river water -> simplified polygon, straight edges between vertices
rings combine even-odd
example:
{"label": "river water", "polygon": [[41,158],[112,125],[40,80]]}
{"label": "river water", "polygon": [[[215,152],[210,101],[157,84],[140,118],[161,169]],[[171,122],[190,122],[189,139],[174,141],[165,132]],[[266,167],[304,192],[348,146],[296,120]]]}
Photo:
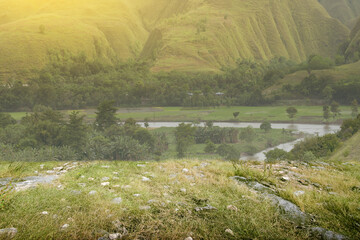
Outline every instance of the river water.
{"label": "river water", "polygon": [[[283,129],[292,130],[297,133],[301,132],[307,134],[322,136],[330,133],[334,133],[340,130],[340,125],[318,124],[302,124],[280,123],[272,123],[271,125],[273,129]],[[276,148],[284,150],[288,152],[292,150],[295,145],[304,139],[297,139],[296,141],[285,143],[272,148],[267,149],[256,154],[252,156],[243,156],[239,159],[244,160],[257,160],[261,161],[266,160],[265,153]],[[214,122],[214,126],[224,127],[243,128],[250,126],[254,128],[260,128],[261,123],[247,122]],[[176,127],[182,122],[149,122],[149,128],[172,127]],[[205,123],[200,123],[201,126],[204,126]],[[144,126],[144,123],[138,123],[143,126]]]}

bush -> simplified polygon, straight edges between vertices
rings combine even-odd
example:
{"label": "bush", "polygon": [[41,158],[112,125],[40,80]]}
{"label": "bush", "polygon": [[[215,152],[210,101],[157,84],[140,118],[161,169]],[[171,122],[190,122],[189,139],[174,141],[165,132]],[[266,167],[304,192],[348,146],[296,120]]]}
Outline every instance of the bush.
{"label": "bush", "polygon": [[224,159],[229,160],[238,160],[240,157],[240,151],[233,146],[226,144],[222,144],[217,148],[216,153],[223,157]]}
{"label": "bush", "polygon": [[272,123],[265,121],[267,122],[263,122],[260,127],[260,129],[264,130],[266,132],[270,131],[272,129],[271,124]]}
{"label": "bush", "polygon": [[5,128],[6,126],[16,124],[16,121],[10,114],[6,113],[0,113],[0,128]]}
{"label": "bush", "polygon": [[295,145],[295,146],[291,152],[297,160],[302,160],[305,153],[310,152],[317,158],[320,158],[328,156],[336,150],[336,148],[340,146],[340,141],[338,137],[334,134],[327,134],[327,135],[320,137],[316,137],[307,139]]}
{"label": "bush", "polygon": [[315,155],[310,151],[306,152],[305,152],[303,156],[302,160],[308,162],[315,161],[317,159]]}
{"label": "bush", "polygon": [[266,158],[266,162],[269,163],[273,163],[279,161],[288,159],[289,155],[289,153],[283,150],[277,148],[275,149],[270,151],[266,153],[265,154]]}
{"label": "bush", "polygon": [[216,152],[216,145],[210,140],[208,140],[206,146],[204,150],[206,154],[207,153],[212,154]]}

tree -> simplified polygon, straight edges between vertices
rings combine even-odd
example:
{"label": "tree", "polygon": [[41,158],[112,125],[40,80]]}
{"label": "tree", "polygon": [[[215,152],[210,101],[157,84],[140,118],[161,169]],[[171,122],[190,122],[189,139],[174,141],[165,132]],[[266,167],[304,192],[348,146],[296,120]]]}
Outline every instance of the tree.
{"label": "tree", "polygon": [[75,150],[79,150],[85,145],[87,136],[87,127],[84,122],[84,115],[80,116],[78,111],[74,111],[70,113],[69,117],[69,121],[65,126],[63,133],[63,144],[71,147],[75,149]]}
{"label": "tree", "polygon": [[277,162],[278,161],[286,160],[288,158],[289,154],[289,153],[283,150],[276,148],[276,149],[269,151],[266,154],[265,152],[266,159],[264,165],[264,172],[265,172],[267,168],[266,165],[269,164],[270,164],[270,173],[271,175],[272,168],[272,164]]}
{"label": "tree", "polygon": [[332,113],[333,113],[333,117],[334,119],[338,117],[340,115],[341,115],[339,107],[340,107],[339,103],[338,103],[335,101],[334,100],[331,104],[330,108]]}
{"label": "tree", "polygon": [[251,126],[247,126],[249,127],[243,129],[240,134],[240,139],[242,140],[250,143],[255,139],[256,135],[255,131],[254,130]]}
{"label": "tree", "polygon": [[356,99],[355,98],[352,102],[351,107],[352,113],[352,117],[355,118],[357,117],[359,112],[358,111],[358,103]]}
{"label": "tree", "polygon": [[102,131],[111,126],[112,125],[117,124],[118,120],[116,116],[116,112],[117,110],[114,106],[114,101],[105,101],[101,103],[100,103],[98,107],[97,108],[95,124],[98,129]]}
{"label": "tree", "polygon": [[322,92],[322,94],[324,98],[328,103],[332,100],[334,91],[330,86],[326,86]]}
{"label": "tree", "polygon": [[324,105],[326,106],[323,106],[323,117],[327,122],[330,117],[330,109],[328,105]]}
{"label": "tree", "polygon": [[272,129],[271,124],[270,122],[266,121],[267,122],[263,122],[260,127],[260,129],[264,130],[266,132],[270,131]]}
{"label": "tree", "polygon": [[6,113],[0,113],[0,128],[5,128],[6,126],[16,124],[16,121],[10,114]]}
{"label": "tree", "polygon": [[225,144],[221,144],[217,149],[216,153],[223,157],[224,159],[229,160],[239,160],[240,156],[240,151],[238,149],[231,145]]}
{"label": "tree", "polygon": [[238,117],[240,113],[238,112],[234,112],[233,114],[234,118],[237,118]]}
{"label": "tree", "polygon": [[149,126],[149,119],[147,118],[144,119],[144,124],[145,128],[148,128]]}
{"label": "tree", "polygon": [[196,128],[191,125],[193,124],[189,124],[181,123],[177,128],[176,126],[175,133],[176,145],[176,149],[178,153],[178,157],[181,158],[185,156],[185,153],[190,145],[195,143],[195,134]]}
{"label": "tree", "polygon": [[289,118],[291,119],[295,118],[295,117],[298,112],[298,110],[294,107],[288,107],[286,110],[287,113]]}
{"label": "tree", "polygon": [[207,153],[212,154],[216,152],[216,145],[210,140],[209,139],[206,143],[206,146],[204,150],[206,154]]}

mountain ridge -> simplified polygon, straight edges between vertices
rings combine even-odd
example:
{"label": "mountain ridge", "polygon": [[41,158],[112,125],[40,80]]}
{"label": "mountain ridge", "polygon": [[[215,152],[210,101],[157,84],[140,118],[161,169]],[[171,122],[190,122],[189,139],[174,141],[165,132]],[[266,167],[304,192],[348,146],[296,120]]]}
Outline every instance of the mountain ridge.
{"label": "mountain ridge", "polygon": [[[335,55],[337,46],[348,37],[349,30],[337,20],[329,16],[325,9],[315,0],[286,0],[281,2],[273,0],[247,1],[224,0],[220,2],[213,0],[120,0],[105,0],[100,2],[93,0],[56,0],[0,0],[0,72],[6,75],[39,69],[46,64],[49,51],[68,51],[74,54],[84,53],[90,59],[97,58],[110,63],[116,59],[142,58],[152,60],[154,64],[153,71],[162,71],[180,70],[189,71],[218,71],[221,67],[234,64],[237,59],[250,59],[267,60],[275,56],[283,56],[300,62],[313,53],[331,57]],[[43,25],[43,31],[39,29]]]}

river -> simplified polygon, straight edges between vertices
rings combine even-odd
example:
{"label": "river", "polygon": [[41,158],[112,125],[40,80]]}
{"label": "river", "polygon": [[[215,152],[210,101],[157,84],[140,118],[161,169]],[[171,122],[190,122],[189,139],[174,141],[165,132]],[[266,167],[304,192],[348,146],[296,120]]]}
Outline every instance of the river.
{"label": "river", "polygon": [[[334,133],[340,130],[340,125],[318,124],[308,124],[276,123],[272,123],[271,125],[273,129],[283,129],[292,130],[296,132],[302,132],[308,134],[322,136],[329,133]],[[249,160],[249,159],[262,161],[265,160],[265,153],[276,148],[278,148],[289,152],[292,150],[295,144],[303,140],[304,139],[297,139],[296,141],[285,143],[272,148],[267,149],[256,154],[252,156],[242,156],[240,160]],[[212,125],[222,127],[245,128],[249,126],[255,128],[260,128],[261,123],[247,122],[214,122]],[[176,127],[182,122],[149,122],[149,128],[172,127]],[[143,126],[144,126],[144,123],[138,123]],[[205,123],[200,123],[203,127]]]}

